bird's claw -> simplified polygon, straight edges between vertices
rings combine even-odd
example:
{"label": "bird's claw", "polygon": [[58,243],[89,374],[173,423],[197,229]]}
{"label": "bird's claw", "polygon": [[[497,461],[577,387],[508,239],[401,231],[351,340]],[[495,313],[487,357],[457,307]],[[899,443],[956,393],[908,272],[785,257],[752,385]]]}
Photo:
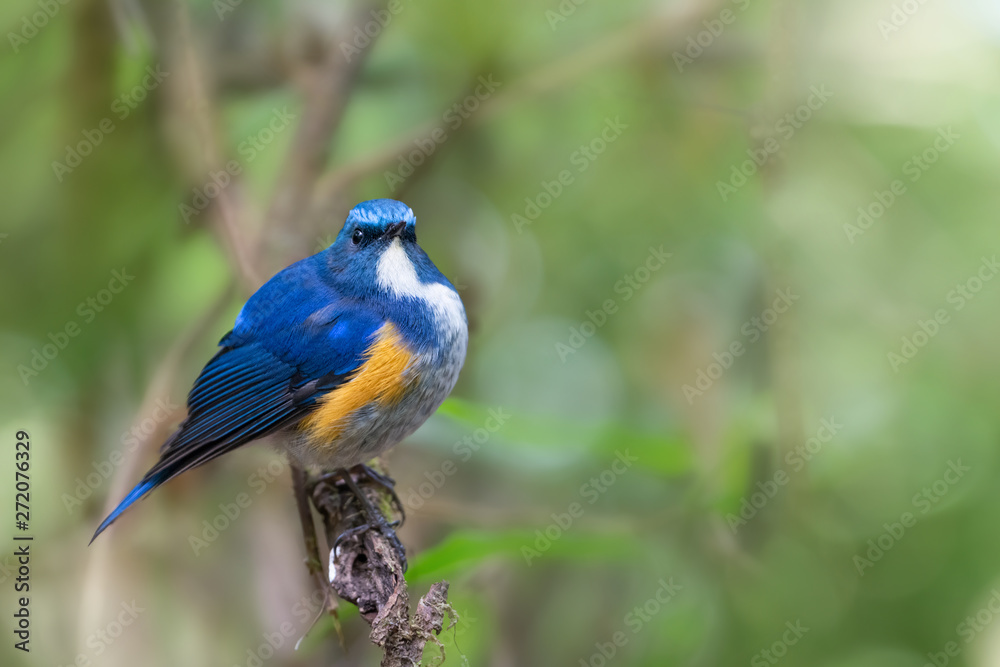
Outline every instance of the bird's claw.
{"label": "bird's claw", "polygon": [[405,512],[405,508],[401,500],[395,490],[395,480],[388,476],[379,472],[364,463],[355,468],[359,473],[364,474],[367,478],[381,487],[389,494],[392,503],[400,514],[400,518],[391,524],[393,527],[402,525],[405,521],[406,516]]}

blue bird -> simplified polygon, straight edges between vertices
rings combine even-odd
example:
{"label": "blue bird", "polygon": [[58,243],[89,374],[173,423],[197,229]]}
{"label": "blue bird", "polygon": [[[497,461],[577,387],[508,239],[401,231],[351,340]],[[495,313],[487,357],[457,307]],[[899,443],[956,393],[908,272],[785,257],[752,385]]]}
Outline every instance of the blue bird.
{"label": "blue bird", "polygon": [[220,349],[202,370],[187,398],[187,417],[161,448],[160,459],[98,527],[91,542],[129,507],[168,480],[250,442],[279,431],[289,458],[299,465],[341,470],[366,462],[400,442],[424,422],[452,390],[465,359],[468,337],[466,313],[457,291],[417,244],[413,211],[400,201],[381,199],[362,202],[352,209],[332,246],[281,271],[251,296],[236,318],[234,328],[220,340]]}

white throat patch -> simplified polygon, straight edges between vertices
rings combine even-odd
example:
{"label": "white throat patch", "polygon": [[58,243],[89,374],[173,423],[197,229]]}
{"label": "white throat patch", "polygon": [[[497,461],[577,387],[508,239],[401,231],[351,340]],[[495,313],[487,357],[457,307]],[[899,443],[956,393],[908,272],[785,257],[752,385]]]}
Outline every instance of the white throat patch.
{"label": "white throat patch", "polygon": [[399,238],[395,238],[379,259],[377,267],[376,279],[379,286],[398,296],[422,297],[424,285],[419,281],[415,268],[406,253]]}
{"label": "white throat patch", "polygon": [[415,268],[407,255],[400,239],[396,237],[378,260],[376,272],[376,282],[382,288],[399,297],[411,297],[423,300],[430,308],[440,331],[446,334],[457,335],[466,331],[464,308],[458,294],[445,285],[438,283],[422,283],[417,275]]}

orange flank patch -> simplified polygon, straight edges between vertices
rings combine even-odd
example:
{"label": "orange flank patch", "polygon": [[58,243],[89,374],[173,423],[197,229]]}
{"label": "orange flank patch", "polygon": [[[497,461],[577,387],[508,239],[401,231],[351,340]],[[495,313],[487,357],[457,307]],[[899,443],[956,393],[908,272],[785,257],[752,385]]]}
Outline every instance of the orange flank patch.
{"label": "orange flank patch", "polygon": [[358,409],[374,401],[384,405],[390,405],[401,398],[406,388],[404,374],[410,363],[412,356],[405,346],[399,333],[391,323],[386,323],[377,333],[375,341],[364,354],[365,360],[350,380],[325,395],[320,401],[320,406],[303,421],[300,428],[309,434],[319,447],[329,443],[340,434],[348,418]]}

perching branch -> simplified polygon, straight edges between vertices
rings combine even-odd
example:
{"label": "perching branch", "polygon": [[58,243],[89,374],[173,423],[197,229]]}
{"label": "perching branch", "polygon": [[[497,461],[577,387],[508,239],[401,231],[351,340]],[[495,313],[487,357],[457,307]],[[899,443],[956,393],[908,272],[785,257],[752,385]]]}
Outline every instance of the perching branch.
{"label": "perching branch", "polygon": [[[389,540],[377,530],[364,530],[365,518],[358,500],[350,490],[327,475],[311,480],[306,478],[296,483],[297,500],[313,503],[319,514],[327,544],[329,570],[323,584],[334,591],[338,597],[357,606],[361,615],[372,627],[369,639],[383,650],[382,667],[408,667],[419,663],[428,640],[441,645],[435,637],[442,632],[445,614],[454,619],[455,613],[447,601],[448,581],[434,583],[420,601],[412,618],[409,612],[409,598],[403,563]],[[391,506],[388,492],[373,484],[363,477],[353,479],[375,507]],[[319,542],[315,533],[316,527],[310,512],[308,520],[302,514],[308,555],[315,550]],[[300,491],[307,497],[300,500]]]}

